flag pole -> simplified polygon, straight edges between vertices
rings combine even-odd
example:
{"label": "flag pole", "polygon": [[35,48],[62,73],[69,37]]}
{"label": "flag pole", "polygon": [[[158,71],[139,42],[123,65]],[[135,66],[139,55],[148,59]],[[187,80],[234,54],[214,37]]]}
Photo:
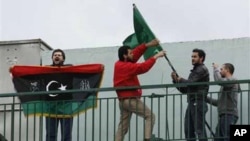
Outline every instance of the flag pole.
{"label": "flag pole", "polygon": [[166,55],[166,53],[164,56],[167,61],[173,72],[175,72],[177,77],[178,77],[178,75],[175,69]]}

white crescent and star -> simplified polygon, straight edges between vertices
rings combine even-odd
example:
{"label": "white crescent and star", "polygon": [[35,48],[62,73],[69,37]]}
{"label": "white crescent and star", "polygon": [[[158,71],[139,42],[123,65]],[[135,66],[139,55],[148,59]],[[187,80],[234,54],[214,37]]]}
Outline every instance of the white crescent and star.
{"label": "white crescent and star", "polygon": [[[55,83],[59,84],[57,83],[60,83],[54,80],[53,80],[49,82],[46,87],[46,91],[49,91],[49,88],[51,84]],[[58,90],[65,91],[67,86],[66,84],[65,87],[62,83],[60,87],[58,87]],[[49,94],[49,96],[54,97],[55,97],[59,94]]]}

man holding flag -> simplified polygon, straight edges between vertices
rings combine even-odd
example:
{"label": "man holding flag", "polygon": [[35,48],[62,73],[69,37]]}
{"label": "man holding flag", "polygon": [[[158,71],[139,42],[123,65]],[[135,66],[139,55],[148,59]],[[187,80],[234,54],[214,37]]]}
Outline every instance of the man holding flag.
{"label": "man holding flag", "polygon": [[[140,86],[140,84],[137,75],[143,74],[150,70],[155,63],[157,59],[165,55],[165,51],[160,51],[152,57],[151,57],[142,63],[136,63],[143,54],[147,49],[159,45],[159,41],[155,39],[145,44],[144,43],[138,46],[133,50],[128,46],[121,46],[118,51],[118,55],[119,59],[115,64],[114,69],[114,74],[113,83],[114,87],[135,86]],[[131,89],[127,90],[116,90],[119,100],[120,116],[120,120],[119,124],[118,129],[115,136],[115,141],[122,141],[129,128],[129,123],[133,112],[138,115],[142,117],[146,120],[144,132],[145,132],[145,141],[149,141],[151,137],[154,124],[155,120],[155,116],[152,112],[140,99],[142,93],[142,89]]]}
{"label": "man holding flag", "polygon": [[[93,88],[98,88],[100,87],[104,70],[104,65],[102,64],[70,65],[64,64],[65,59],[65,55],[63,51],[59,49],[55,49],[52,54],[52,64],[48,66],[28,66],[16,65],[10,68],[10,71],[13,77],[12,79],[15,89],[18,94],[18,98],[20,99],[23,112],[26,117],[31,116],[46,116],[46,141],[57,141],[58,124],[61,124],[61,141],[72,141],[72,131],[73,117],[90,109],[97,107],[97,103],[98,91],[84,91]],[[80,90],[82,91],[70,92],[65,92],[69,90]],[[49,93],[43,94],[43,92],[51,92]]]}
{"label": "man holding flag", "polygon": [[[188,141],[196,141],[196,137],[201,141],[208,141],[205,127],[206,119],[206,114],[208,110],[208,107],[205,101],[207,99],[207,95],[209,90],[209,85],[205,84],[201,84],[203,85],[190,85],[186,87],[177,87],[178,90],[182,93],[187,94],[187,100],[188,104],[185,115],[184,124],[185,136],[187,140]],[[188,78],[186,79],[181,77],[176,74],[176,72],[172,72],[171,75],[174,84],[175,83],[190,83],[205,82],[209,82],[209,72],[207,68],[204,63],[206,57],[206,53],[201,49],[193,49],[191,59],[192,57],[192,62],[193,68],[190,73]]]}
{"label": "man holding flag", "polygon": [[[149,27],[140,12],[137,8],[135,4],[133,4],[133,13],[134,33],[128,36],[123,42],[124,46],[120,47],[118,52],[119,56],[119,61],[115,62],[114,79],[114,87],[125,86],[140,86],[137,75],[142,74],[148,71],[154,64],[156,59],[164,56],[173,71],[176,72],[159,43],[154,34]],[[140,89],[135,90],[130,90],[116,91],[119,98],[119,104],[121,112],[121,117],[118,129],[115,137],[115,141],[119,141],[123,140],[124,136],[128,130],[129,121],[132,114],[132,112],[142,117],[146,120],[145,131],[145,141],[149,141],[150,140],[154,123],[155,117],[149,108],[139,99],[142,93]],[[145,62],[141,63],[136,63],[143,54]]]}
{"label": "man holding flag", "polygon": [[[61,140],[64,141],[71,141],[72,139],[72,130],[73,120],[73,116],[68,118],[50,117],[46,117],[46,141],[57,141],[58,122],[59,123],[60,121],[61,127],[61,136],[62,134]],[[66,57],[64,51],[60,49],[57,49],[53,51],[52,56],[52,65],[50,66],[57,67],[66,66],[64,63]],[[52,102],[54,101],[56,104],[56,106],[59,104],[59,99],[64,100],[63,103],[64,105],[66,102],[66,100],[72,99],[72,95],[70,94],[63,94],[59,95],[55,94],[49,94],[46,99]],[[70,81],[70,79],[67,79],[67,77],[62,81]],[[72,89],[72,86],[67,86],[71,89]],[[52,86],[54,85],[49,85]],[[55,106],[55,105],[51,105],[54,106]],[[55,107],[50,107],[53,108]],[[71,64],[70,66],[72,66]],[[56,75],[55,73],[54,75]],[[68,85],[64,85],[66,86]]]}

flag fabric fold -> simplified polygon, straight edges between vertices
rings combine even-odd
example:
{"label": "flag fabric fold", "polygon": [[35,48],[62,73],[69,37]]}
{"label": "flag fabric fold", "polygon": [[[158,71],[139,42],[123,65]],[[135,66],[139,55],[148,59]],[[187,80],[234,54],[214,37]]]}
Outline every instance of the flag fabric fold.
{"label": "flag fabric fold", "polygon": [[[140,12],[134,4],[133,7],[133,16],[134,30],[135,32],[127,37],[123,42],[123,45],[128,45],[132,47],[130,48],[133,48],[138,45],[144,43],[146,43],[156,38],[154,34],[149,27],[143,17]],[[144,59],[146,60],[151,57],[158,52],[162,50],[162,48],[159,44],[157,47],[153,48],[148,48],[144,54]],[[137,41],[137,45],[136,43]]]}
{"label": "flag fabric fold", "polygon": [[[94,108],[97,106],[97,102],[98,92],[94,91],[67,92],[63,93],[62,91],[73,90],[86,90],[100,87],[104,70],[104,66],[101,64],[87,64],[89,65],[65,66],[60,67],[46,66],[14,66],[11,71],[13,77],[12,81],[17,92],[21,94],[17,97],[19,97],[25,116],[34,115],[65,118],[71,117],[85,111],[90,108]],[[51,93],[47,94],[36,94],[42,92],[48,92],[51,91]],[[22,92],[30,92],[30,95],[23,95]]]}
{"label": "flag fabric fold", "polygon": [[126,45],[132,48],[133,49],[140,44],[139,43],[138,41],[135,33],[134,33],[130,35],[123,41],[123,45]]}

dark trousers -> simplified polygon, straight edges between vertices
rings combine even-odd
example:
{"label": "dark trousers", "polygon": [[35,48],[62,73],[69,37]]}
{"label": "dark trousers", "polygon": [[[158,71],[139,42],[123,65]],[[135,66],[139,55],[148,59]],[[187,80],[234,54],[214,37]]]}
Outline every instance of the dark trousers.
{"label": "dark trousers", "polygon": [[232,125],[236,124],[236,123],[238,119],[239,118],[235,116],[230,114],[222,114],[224,115],[220,115],[217,127],[216,128],[216,137],[222,138],[220,139],[216,139],[213,141],[228,141],[230,140],[229,136],[230,138],[230,125]]}
{"label": "dark trousers", "polygon": [[7,141],[7,140],[0,132],[0,141]]}
{"label": "dark trousers", "polygon": [[57,137],[58,125],[60,121],[61,131],[61,141],[71,141],[72,139],[72,132],[73,118],[48,118],[47,116],[46,121],[46,141],[57,141]]}
{"label": "dark trousers", "polygon": [[184,124],[185,136],[187,140],[188,141],[196,141],[196,136],[199,140],[200,141],[206,141],[208,140],[203,138],[207,138],[206,130],[205,125],[205,119],[206,113],[208,110],[207,104],[203,101],[199,100],[195,102],[192,102],[192,101],[188,103],[188,106],[186,111]]}

